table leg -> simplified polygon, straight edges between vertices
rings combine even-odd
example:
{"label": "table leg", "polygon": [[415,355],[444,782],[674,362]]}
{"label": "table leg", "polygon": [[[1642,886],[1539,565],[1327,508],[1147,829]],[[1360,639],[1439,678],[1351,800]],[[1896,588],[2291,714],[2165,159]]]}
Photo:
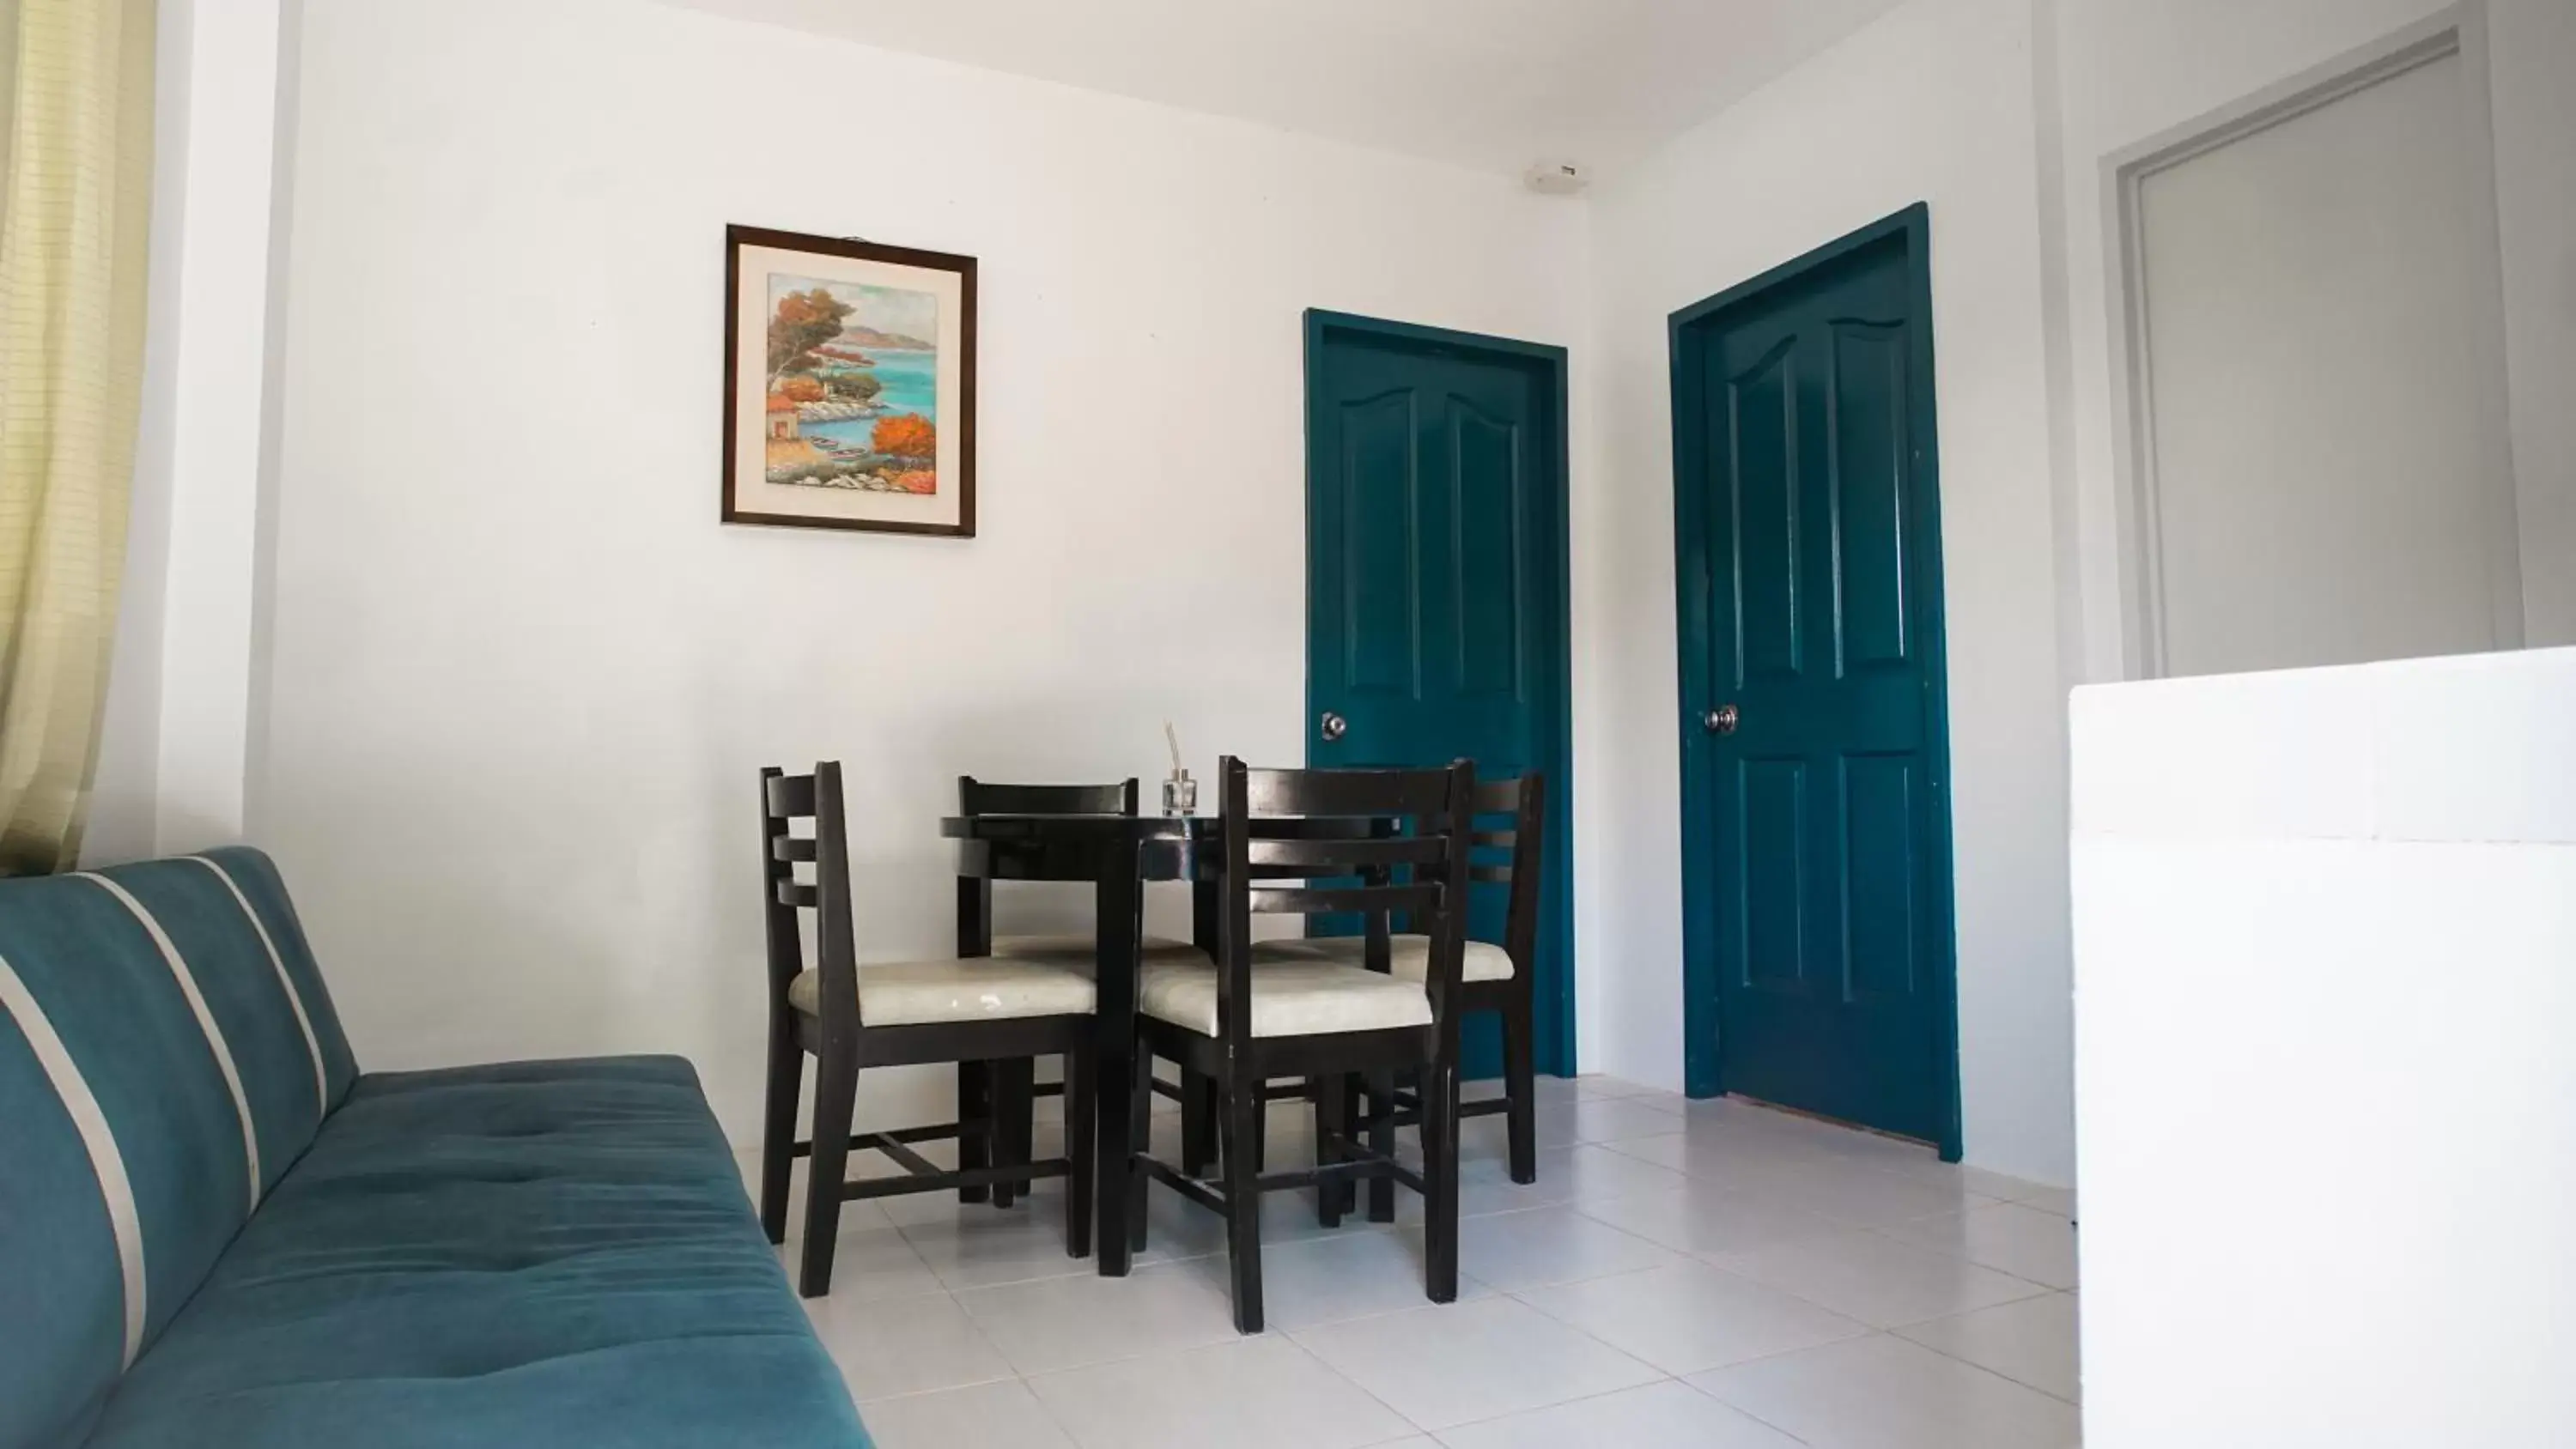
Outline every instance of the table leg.
{"label": "table leg", "polygon": [[[959,1062],[957,1068],[959,1140],[958,1151],[960,1169],[973,1169],[992,1165],[1000,1123],[992,1090],[990,1065],[982,1062]],[[957,953],[961,958],[986,957],[991,951],[991,881],[962,875],[957,878]],[[1008,1202],[1009,1190],[971,1187],[957,1190],[960,1203]],[[978,1136],[973,1129],[980,1125],[985,1135]]]}
{"label": "table leg", "polygon": [[1097,992],[1095,1012],[1097,1081],[1095,1091],[1097,1151],[1095,1230],[1100,1276],[1126,1277],[1133,1259],[1129,1235],[1132,1154],[1143,1146],[1136,1139],[1131,1107],[1137,1063],[1134,1009],[1141,955],[1143,893],[1134,855],[1123,853],[1097,883]]}

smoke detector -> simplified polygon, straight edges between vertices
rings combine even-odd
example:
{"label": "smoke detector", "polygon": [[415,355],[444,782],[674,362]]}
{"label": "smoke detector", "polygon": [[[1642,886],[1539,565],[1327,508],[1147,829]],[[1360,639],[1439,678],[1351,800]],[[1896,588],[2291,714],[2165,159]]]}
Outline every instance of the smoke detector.
{"label": "smoke detector", "polygon": [[1525,185],[1535,193],[1552,196],[1573,196],[1585,191],[1591,178],[1588,169],[1572,161],[1541,161],[1530,166],[1524,174]]}

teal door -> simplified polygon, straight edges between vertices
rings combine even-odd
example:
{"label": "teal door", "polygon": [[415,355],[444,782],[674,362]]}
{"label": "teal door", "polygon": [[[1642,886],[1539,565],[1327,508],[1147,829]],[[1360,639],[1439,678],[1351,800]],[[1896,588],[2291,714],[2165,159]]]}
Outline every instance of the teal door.
{"label": "teal door", "polygon": [[[1488,776],[1547,770],[1551,813],[1535,992],[1537,1070],[1556,1074],[1572,1070],[1567,849],[1564,355],[1561,349],[1318,312],[1307,314],[1309,658],[1308,760],[1319,766],[1430,765],[1468,757]],[[1498,1075],[1501,1062],[1496,1024],[1471,1017],[1465,1042],[1470,1075]],[[1471,905],[1471,933],[1500,941],[1506,890],[1481,884]]]}
{"label": "teal door", "polygon": [[1696,1095],[1728,1091],[1940,1144],[1954,1157],[1958,1147],[1941,592],[1924,212],[1917,208],[1673,317],[1689,1084]]}

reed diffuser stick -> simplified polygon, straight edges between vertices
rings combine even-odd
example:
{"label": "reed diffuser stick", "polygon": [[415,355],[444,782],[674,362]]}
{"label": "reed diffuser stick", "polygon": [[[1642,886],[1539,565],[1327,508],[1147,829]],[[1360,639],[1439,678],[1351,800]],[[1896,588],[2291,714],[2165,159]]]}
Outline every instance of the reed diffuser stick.
{"label": "reed diffuser stick", "polygon": [[1167,720],[1164,727],[1172,763],[1173,777],[1178,778],[1185,773],[1174,727],[1171,721]]}

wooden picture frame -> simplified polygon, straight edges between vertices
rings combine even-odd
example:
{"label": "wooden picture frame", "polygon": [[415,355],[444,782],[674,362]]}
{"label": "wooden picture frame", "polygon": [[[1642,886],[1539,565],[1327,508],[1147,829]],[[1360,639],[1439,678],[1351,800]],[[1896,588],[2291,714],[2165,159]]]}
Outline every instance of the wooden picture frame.
{"label": "wooden picture frame", "polygon": [[974,537],[976,262],[974,257],[731,224],[726,236],[726,303],[721,520],[729,523]]}

